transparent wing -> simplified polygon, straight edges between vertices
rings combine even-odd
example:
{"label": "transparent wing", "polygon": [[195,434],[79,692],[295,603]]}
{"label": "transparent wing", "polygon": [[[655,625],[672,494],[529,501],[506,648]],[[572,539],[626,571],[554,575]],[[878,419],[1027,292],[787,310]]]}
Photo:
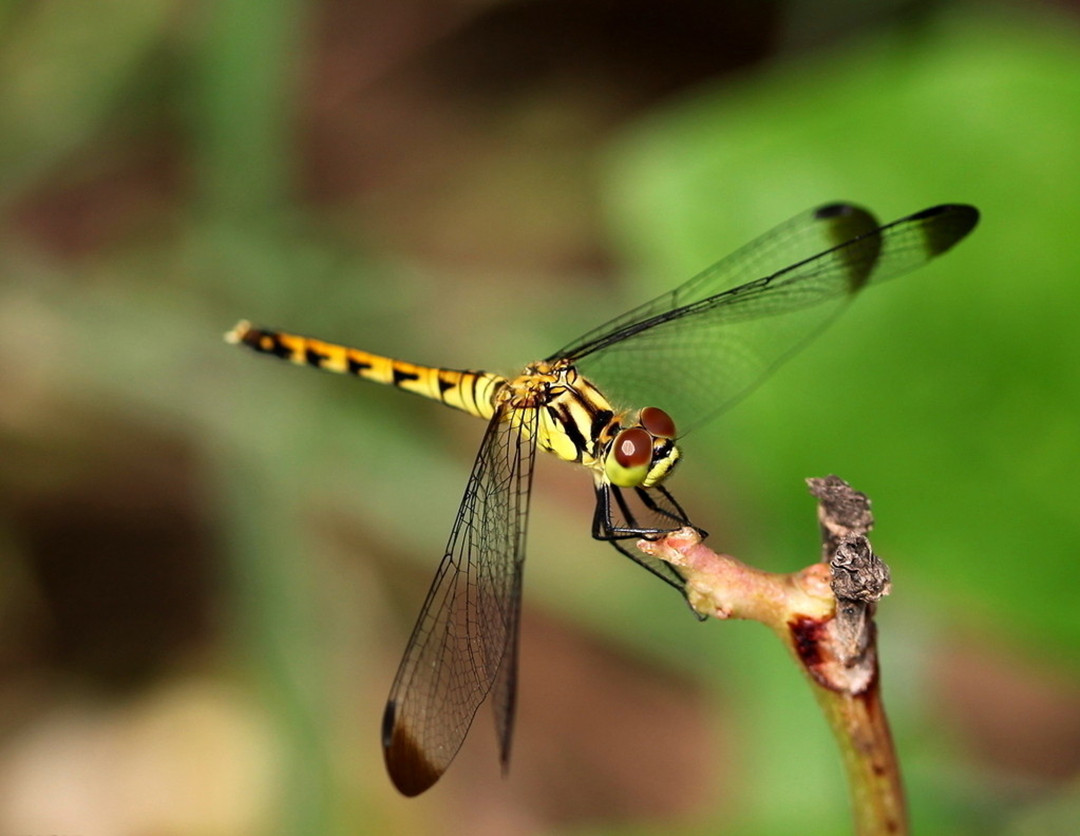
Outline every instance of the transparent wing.
{"label": "transparent wing", "polygon": [[682,432],[720,412],[745,395],[818,332],[865,286],[909,272],[948,250],[972,230],[978,219],[977,209],[962,205],[944,205],[928,209],[881,227],[867,210],[842,202],[804,212],[747,245],[675,289],[611,321],[551,356],[571,359],[619,408],[659,405],[671,414]]}
{"label": "transparent wing", "polygon": [[447,547],[391,688],[382,727],[385,762],[395,786],[405,795],[414,796],[430,787],[448,767],[462,743],[481,702],[494,687],[494,707],[504,769],[508,762],[514,713],[522,567],[535,446],[536,410],[498,411],[489,424],[471,474]]}

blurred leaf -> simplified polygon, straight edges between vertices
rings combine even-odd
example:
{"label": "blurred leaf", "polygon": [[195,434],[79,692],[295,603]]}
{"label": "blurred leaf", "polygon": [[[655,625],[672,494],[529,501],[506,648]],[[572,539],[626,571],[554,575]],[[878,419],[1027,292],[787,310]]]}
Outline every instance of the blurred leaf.
{"label": "blurred leaf", "polygon": [[18,12],[9,11],[0,33],[0,136],[4,137],[0,166],[0,193],[8,200],[86,142],[89,137],[102,129],[131,88],[140,82],[139,70],[161,38],[176,0],[99,0],[90,4],[79,0],[52,0],[46,3],[25,3]]}
{"label": "blurred leaf", "polygon": [[1077,824],[1080,820],[1080,788],[1075,783],[1063,792],[1040,802],[1020,816],[1006,828],[1005,833],[1009,836],[1069,836],[1076,831]]}
{"label": "blurred leaf", "polygon": [[220,0],[214,3],[197,59],[197,89],[195,101],[194,139],[196,143],[196,163],[202,177],[206,209],[219,216],[239,220],[277,210],[286,198],[291,177],[292,110],[296,105],[295,71],[303,29],[303,0],[267,3],[244,0]]}

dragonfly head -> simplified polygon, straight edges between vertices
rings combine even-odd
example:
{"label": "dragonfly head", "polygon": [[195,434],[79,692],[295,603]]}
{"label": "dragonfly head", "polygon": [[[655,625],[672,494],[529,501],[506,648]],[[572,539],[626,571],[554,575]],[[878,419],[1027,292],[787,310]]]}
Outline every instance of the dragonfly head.
{"label": "dragonfly head", "polygon": [[647,407],[640,410],[634,423],[619,430],[610,444],[604,457],[604,472],[610,482],[619,487],[650,487],[662,481],[672,470],[681,455],[675,440],[676,432],[674,422],[667,413],[657,407]]}

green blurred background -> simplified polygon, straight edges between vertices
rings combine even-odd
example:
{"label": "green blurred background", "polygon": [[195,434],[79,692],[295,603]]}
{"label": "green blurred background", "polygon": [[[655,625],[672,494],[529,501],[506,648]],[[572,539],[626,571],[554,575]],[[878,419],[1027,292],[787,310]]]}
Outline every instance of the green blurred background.
{"label": "green blurred background", "polygon": [[1080,832],[1080,525],[1077,521],[1080,394],[1080,3],[551,1],[2,0],[0,25],[0,832],[78,834],[840,834],[850,827],[839,758],[806,687],[776,642],[755,623],[696,623],[672,592],[589,536],[589,478],[547,461],[537,475],[526,587],[518,734],[509,778],[500,777],[486,708],[447,777],[417,801],[398,797],[383,772],[377,729],[387,689],[438,558],[482,431],[479,422],[381,388],[267,361],[224,345],[220,335],[241,317],[440,366],[512,371],[640,300],[667,289],[774,224],[816,203],[847,198],[873,207],[885,221],[944,201],[976,203],[984,219],[970,240],[935,265],[875,291],[736,410],[689,438],[674,489],[715,545],[759,567],[788,572],[814,561],[818,547],[814,508],[800,480],[835,471],[875,500],[875,546],[893,567],[894,591],[879,615],[885,693],[919,834],[1069,834]]}

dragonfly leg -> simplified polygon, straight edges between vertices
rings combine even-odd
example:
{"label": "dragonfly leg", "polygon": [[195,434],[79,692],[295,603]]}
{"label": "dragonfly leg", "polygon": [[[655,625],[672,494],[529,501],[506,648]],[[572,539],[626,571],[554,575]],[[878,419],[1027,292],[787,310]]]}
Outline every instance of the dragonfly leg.
{"label": "dragonfly leg", "polygon": [[593,538],[610,542],[614,548],[640,566],[678,590],[692,611],[699,620],[704,620],[705,616],[698,614],[690,604],[687,594],[685,578],[674,565],[638,551],[619,541],[638,537],[656,538],[666,532],[645,530],[640,528],[620,527],[615,525],[612,518],[611,500],[613,495],[620,511],[629,519],[630,526],[637,525],[623,496],[619,489],[604,485],[596,485],[597,501],[593,525]]}
{"label": "dragonfly leg", "polygon": [[[596,539],[614,541],[624,539],[638,538],[655,539],[686,526],[693,526],[685,512],[666,489],[661,486],[654,486],[648,489],[639,487],[633,489],[633,494],[629,494],[621,488],[606,482],[599,482],[596,486],[596,505],[591,535]],[[641,507],[637,510],[631,507],[631,497]]]}
{"label": "dragonfly leg", "polygon": [[[659,517],[670,521],[675,524],[672,530],[689,526],[698,531],[703,538],[707,536],[707,532],[693,524],[686,513],[673,496],[663,485],[655,485],[649,489],[638,487],[635,491],[643,505]],[[656,494],[662,497],[667,504],[666,508],[661,506],[656,500]]]}
{"label": "dragonfly leg", "polygon": [[[659,529],[642,527],[628,504],[621,488],[605,483],[599,483],[596,487],[596,503],[592,531],[593,539],[612,541],[623,539],[658,536],[665,531]],[[613,500],[622,522],[616,522],[616,517],[613,511]]]}

